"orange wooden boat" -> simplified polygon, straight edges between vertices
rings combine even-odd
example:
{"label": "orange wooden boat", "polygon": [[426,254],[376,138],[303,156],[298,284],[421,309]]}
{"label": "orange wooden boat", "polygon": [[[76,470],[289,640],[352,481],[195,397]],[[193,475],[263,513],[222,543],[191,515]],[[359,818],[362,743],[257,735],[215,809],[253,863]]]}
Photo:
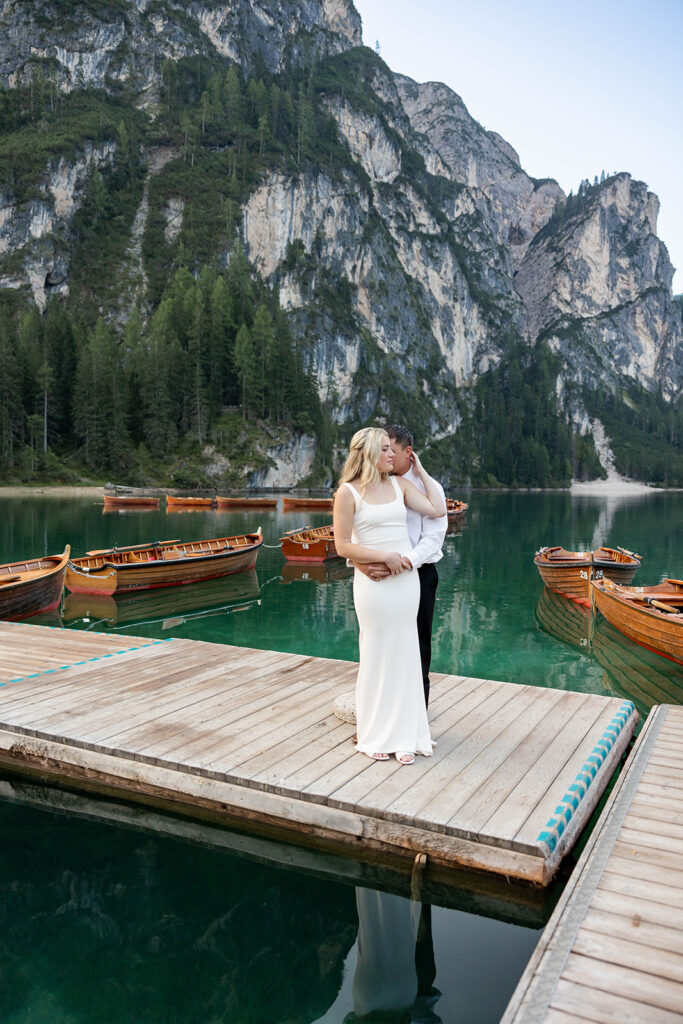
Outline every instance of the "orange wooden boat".
{"label": "orange wooden boat", "polygon": [[23,619],[39,613],[50,611],[58,607],[64,587],[65,576],[71,548],[67,545],[63,553],[59,555],[48,556],[0,565],[0,619],[7,620]]}
{"label": "orange wooden boat", "polygon": [[295,531],[291,531],[281,538],[281,544],[282,552],[287,560],[299,562],[319,562],[338,557],[334,542],[333,527],[331,523],[329,525]]}
{"label": "orange wooden boat", "polygon": [[105,492],[103,496],[105,510],[106,509],[137,508],[135,507],[147,508],[160,506],[160,497],[131,494],[109,494]]}
{"label": "orange wooden boat", "polygon": [[191,542],[169,541],[92,553],[68,561],[65,583],[68,590],[77,593],[111,595],[155,588],[183,585],[233,574],[253,567],[263,540],[259,529],[258,533]]}
{"label": "orange wooden boat", "polygon": [[446,498],[447,516],[449,521],[458,519],[464,517],[469,507],[467,503],[454,499]]}
{"label": "orange wooden boat", "polygon": [[315,498],[288,496],[283,496],[283,509],[286,511],[294,509],[321,510],[331,510],[333,506],[333,498]]}
{"label": "orange wooden boat", "polygon": [[622,584],[630,584],[640,564],[640,557],[622,548],[616,549],[601,547],[591,551],[569,551],[560,547],[544,547],[537,552],[534,558],[534,562],[545,585],[556,592],[570,598],[590,601],[590,580],[606,577]]}
{"label": "orange wooden boat", "polygon": [[241,508],[245,507],[262,508],[273,508],[277,507],[278,498],[256,497],[237,497],[223,496],[217,495],[216,500],[218,508]]}
{"label": "orange wooden boat", "polygon": [[175,496],[166,494],[167,508],[212,508],[215,504],[215,499],[204,497],[193,497]]}
{"label": "orange wooden boat", "polygon": [[683,580],[667,579],[656,585],[639,587],[623,586],[605,578],[592,581],[592,591],[595,604],[606,620],[631,640],[679,664],[683,664]]}

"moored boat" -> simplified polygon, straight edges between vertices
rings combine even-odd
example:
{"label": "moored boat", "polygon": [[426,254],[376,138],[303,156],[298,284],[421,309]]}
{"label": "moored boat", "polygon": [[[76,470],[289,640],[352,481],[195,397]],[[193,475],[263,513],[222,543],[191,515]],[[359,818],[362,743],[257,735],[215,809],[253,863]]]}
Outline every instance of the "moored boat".
{"label": "moored boat", "polygon": [[247,496],[243,497],[225,496],[217,495],[216,502],[218,508],[273,508],[277,507],[278,498],[274,498]]}
{"label": "moored boat", "polygon": [[211,497],[175,496],[166,493],[166,498],[167,508],[212,508],[215,504],[215,499]]}
{"label": "moored boat", "polygon": [[627,586],[631,581],[640,564],[640,557],[622,548],[615,549],[602,546],[591,551],[571,551],[558,546],[541,548],[535,555],[534,562],[545,585],[558,593],[576,600],[590,601],[590,580],[606,577]]}
{"label": "moored boat", "polygon": [[295,509],[320,510],[331,510],[333,506],[333,497],[320,498],[288,496],[283,496],[282,500],[283,504],[284,511]]}
{"label": "moored boat", "polygon": [[465,516],[469,507],[467,503],[454,499],[446,498],[447,516],[449,521],[460,519]]}
{"label": "moored boat", "polygon": [[64,587],[65,574],[70,553],[70,548],[68,544],[62,554],[42,557],[0,565],[0,620],[17,620],[53,610],[58,607]]}
{"label": "moored boat", "polygon": [[321,527],[291,531],[281,538],[281,550],[287,560],[299,562],[319,562],[338,557],[334,541],[333,526],[329,524]]}
{"label": "moored boat", "polygon": [[134,508],[154,508],[160,506],[160,498],[156,496],[132,494],[108,494],[106,491],[103,495],[104,509],[111,509]]}
{"label": "moored boat", "polygon": [[228,575],[252,568],[255,564],[262,538],[260,530],[256,533],[191,542],[169,541],[128,548],[115,548],[107,551],[93,552],[68,562],[65,582],[68,589],[76,593],[111,595],[155,588],[183,585]]}
{"label": "moored boat", "polygon": [[607,621],[631,640],[679,664],[683,664],[683,580],[667,579],[658,584],[647,586],[624,586],[607,579],[592,580],[593,598],[598,609]]}

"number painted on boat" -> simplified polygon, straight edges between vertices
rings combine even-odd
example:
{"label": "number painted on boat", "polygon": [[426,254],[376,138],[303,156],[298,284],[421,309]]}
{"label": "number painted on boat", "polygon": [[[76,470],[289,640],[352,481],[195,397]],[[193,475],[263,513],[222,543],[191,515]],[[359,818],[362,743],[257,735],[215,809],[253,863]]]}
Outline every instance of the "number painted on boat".
{"label": "number painted on boat", "polygon": [[597,570],[595,573],[595,577],[593,578],[599,579],[603,578],[603,570]]}
{"label": "number painted on boat", "polygon": [[580,570],[580,578],[587,580],[588,578],[588,572],[584,570]]}

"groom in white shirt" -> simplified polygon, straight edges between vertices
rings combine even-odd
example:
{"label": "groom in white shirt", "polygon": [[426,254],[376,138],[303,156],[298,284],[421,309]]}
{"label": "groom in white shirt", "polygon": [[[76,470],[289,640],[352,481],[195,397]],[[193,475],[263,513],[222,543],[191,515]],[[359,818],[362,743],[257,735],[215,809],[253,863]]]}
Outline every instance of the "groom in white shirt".
{"label": "groom in white shirt", "polygon": [[[407,527],[412,550],[408,558],[412,565],[418,572],[420,583],[420,598],[417,621],[425,700],[426,707],[429,703],[432,626],[438,578],[436,563],[443,557],[442,548],[447,529],[448,521],[446,516],[436,519],[431,519],[407,508]],[[425,489],[419,477],[412,471],[411,458],[413,450],[413,436],[405,427],[398,425],[388,425],[385,429],[389,437],[394,456],[393,469],[395,475],[403,476],[425,494]],[[383,564],[356,566],[372,579],[379,580],[390,574]],[[441,496],[445,499],[443,490],[439,485]]]}

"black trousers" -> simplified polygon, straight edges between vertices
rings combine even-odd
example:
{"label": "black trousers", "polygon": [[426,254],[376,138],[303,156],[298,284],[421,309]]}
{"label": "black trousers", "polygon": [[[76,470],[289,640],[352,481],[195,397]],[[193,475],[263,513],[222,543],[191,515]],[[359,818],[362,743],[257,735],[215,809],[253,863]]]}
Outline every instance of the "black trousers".
{"label": "black trousers", "polygon": [[429,703],[430,683],[429,675],[431,660],[431,644],[432,628],[436,594],[438,583],[438,575],[435,564],[430,563],[419,566],[418,571],[420,583],[420,598],[417,619],[418,634],[421,660],[425,703],[427,707]]}

